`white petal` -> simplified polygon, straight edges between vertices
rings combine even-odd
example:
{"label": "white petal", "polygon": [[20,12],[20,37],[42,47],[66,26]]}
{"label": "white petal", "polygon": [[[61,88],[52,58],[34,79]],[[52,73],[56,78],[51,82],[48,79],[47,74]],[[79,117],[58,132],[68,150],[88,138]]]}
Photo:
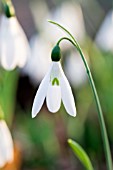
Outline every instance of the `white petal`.
{"label": "white petal", "polygon": [[53,65],[51,73],[51,78],[59,77],[60,73],[60,65],[61,67],[60,62],[53,62],[52,61]]}
{"label": "white petal", "polygon": [[16,56],[15,55],[15,45],[14,38],[12,36],[12,32],[11,32],[13,24],[12,26],[12,22],[11,24],[10,19],[7,19],[4,15],[1,19],[0,34],[0,50],[1,64],[4,68],[9,70],[14,68],[16,66],[17,60]]}
{"label": "white petal", "polygon": [[32,114],[32,118],[34,118],[40,110],[43,104],[44,100],[46,96],[49,85],[50,79],[50,74],[52,67],[53,64],[52,63],[48,72],[45,76],[41,83],[35,96],[34,103],[33,101]]}
{"label": "white petal", "polygon": [[28,49],[28,45],[27,40],[23,31],[16,18],[16,17],[7,18],[4,16],[2,16],[1,24],[0,29],[0,34],[1,32],[0,38],[1,42],[0,43],[0,48],[1,64],[5,69],[10,70],[14,69],[17,65],[22,66],[25,64],[28,55],[27,53]]}
{"label": "white petal", "polygon": [[2,168],[6,163],[6,162],[0,155],[0,168]]}
{"label": "white petal", "polygon": [[60,86],[54,85],[55,86],[51,85],[51,82],[50,84],[47,92],[46,103],[47,101],[47,106],[49,111],[54,113],[58,111],[60,107],[61,103],[61,90]]}
{"label": "white petal", "polygon": [[28,41],[24,32],[22,28],[17,19],[16,20],[17,24],[17,28],[18,36],[16,37],[17,41],[16,42],[16,46],[18,53],[18,57],[19,61],[18,59],[18,65],[19,67],[23,67],[25,64],[27,60],[30,55],[30,47]]}
{"label": "white petal", "polygon": [[74,99],[74,97],[72,93],[71,87],[62,69],[60,65],[61,74],[60,81],[61,91],[61,95],[63,103],[68,114],[70,114],[70,115],[75,117],[76,115],[76,109]]}
{"label": "white petal", "polygon": [[14,157],[13,153],[14,155],[13,150],[13,143],[11,135],[9,130],[4,120],[1,120],[0,123],[0,167],[4,166],[7,162],[9,162],[13,161],[13,155]]}

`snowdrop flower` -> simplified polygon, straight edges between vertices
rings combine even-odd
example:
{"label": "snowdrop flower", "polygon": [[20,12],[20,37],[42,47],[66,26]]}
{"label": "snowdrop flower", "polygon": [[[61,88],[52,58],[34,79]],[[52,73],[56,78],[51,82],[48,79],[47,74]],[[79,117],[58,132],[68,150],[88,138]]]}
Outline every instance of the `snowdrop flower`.
{"label": "snowdrop flower", "polygon": [[46,74],[40,85],[35,97],[33,104],[32,111],[32,117],[34,118],[40,110],[44,102],[45,97],[48,110],[53,113],[58,111],[60,107],[61,103],[61,98],[68,114],[72,116],[76,116],[76,110],[75,106],[74,99],[70,85],[63,71],[59,59],[60,61],[60,48],[57,44],[53,49],[51,57],[52,57],[52,62],[50,66],[49,70]]}
{"label": "snowdrop flower", "polygon": [[97,34],[96,39],[95,41],[98,46],[105,51],[112,51],[113,53],[113,35],[112,37],[113,33],[113,10],[112,10],[108,12],[107,16],[106,16],[104,21],[103,21],[102,25],[99,30]]}
{"label": "snowdrop flower", "polygon": [[[9,11],[5,11],[5,8],[3,8],[5,14],[1,16],[0,29],[0,62],[1,66],[7,70],[11,70],[15,68],[16,66],[23,67],[26,62],[29,52],[29,47],[27,39],[24,32],[19,23],[15,15],[11,15],[10,17]],[[8,0],[7,2],[9,2]]]}
{"label": "snowdrop flower", "polygon": [[11,135],[6,123],[4,120],[0,120],[0,168],[2,167],[7,163],[9,163],[13,161],[13,155],[14,157],[13,153],[14,155],[13,150],[13,143]]}

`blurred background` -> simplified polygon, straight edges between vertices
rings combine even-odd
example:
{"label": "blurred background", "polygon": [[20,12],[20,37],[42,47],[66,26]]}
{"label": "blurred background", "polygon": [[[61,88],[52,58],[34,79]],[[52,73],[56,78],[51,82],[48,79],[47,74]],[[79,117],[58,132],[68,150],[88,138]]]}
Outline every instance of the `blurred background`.
{"label": "blurred background", "polygon": [[13,163],[5,166],[2,170],[83,170],[84,168],[72,152],[67,143],[67,139],[71,138],[81,144],[91,159],[94,169],[99,170],[106,170],[105,155],[104,156],[103,146],[95,101],[89,84],[84,66],[79,55],[70,43],[64,41],[61,43],[62,57],[62,65],[65,73],[71,85],[75,99],[77,111],[77,115],[75,118],[71,117],[67,114],[63,105],[61,107],[58,113],[53,114],[48,111],[45,103],[36,118],[32,119],[31,116],[31,110],[34,97],[40,83],[47,71],[51,60],[50,56],[52,49],[60,37],[66,35],[58,28],[47,22],[48,19],[56,21],[64,26],[72,33],[79,43],[88,62],[95,82],[103,110],[109,138],[112,155],[113,155],[113,11],[112,0],[37,0],[13,0],[17,17],[25,32],[29,41],[31,48],[31,54],[25,67],[21,69],[15,69],[14,71],[8,72],[0,68],[0,78],[1,84],[0,91],[0,102],[5,114],[5,117],[10,129],[14,140],[15,152],[15,159]]}

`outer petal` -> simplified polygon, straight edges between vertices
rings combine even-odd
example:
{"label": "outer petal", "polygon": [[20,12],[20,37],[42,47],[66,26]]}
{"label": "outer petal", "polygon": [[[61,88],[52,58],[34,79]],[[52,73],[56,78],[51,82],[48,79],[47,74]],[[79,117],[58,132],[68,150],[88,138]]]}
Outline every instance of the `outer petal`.
{"label": "outer petal", "polygon": [[60,107],[61,103],[61,90],[60,86],[54,85],[54,86],[50,84],[48,89],[47,94],[46,100],[48,109],[49,111],[54,113],[58,111]]}
{"label": "outer petal", "polygon": [[4,166],[7,162],[11,162],[13,159],[14,154],[13,151],[13,143],[11,135],[9,130],[4,120],[1,120],[0,123],[0,140],[1,138],[0,143],[0,167]]}
{"label": "outer petal", "polygon": [[30,55],[30,49],[28,41],[26,36],[21,26],[16,18],[15,17],[15,22],[17,26],[17,30],[16,43],[16,48],[18,52],[18,61],[17,65],[20,67],[23,67],[25,64],[27,60],[27,59]]}
{"label": "outer petal", "polygon": [[61,67],[61,66],[60,64],[61,77],[60,78],[61,92],[62,100],[68,114],[70,114],[70,115],[75,117],[76,115],[76,109],[74,99],[70,85]]}
{"label": "outer petal", "polygon": [[50,74],[52,66],[52,63],[48,72],[45,76],[41,83],[37,92],[33,103],[32,112],[32,118],[34,118],[40,110],[44,102],[44,100],[46,96],[49,85],[50,79]]}
{"label": "outer petal", "polygon": [[4,16],[2,16],[1,25],[1,31],[0,29],[1,34],[0,39],[1,39],[1,43],[0,48],[1,52],[0,57],[1,55],[1,63],[4,68],[8,70],[10,70],[14,69],[17,65],[21,67],[24,65],[27,59],[29,50],[29,47],[27,39],[21,27],[16,18],[16,17],[7,18]]}
{"label": "outer petal", "polygon": [[2,155],[0,155],[0,168],[4,166],[6,162],[4,158],[3,159]]}
{"label": "outer petal", "polygon": [[16,65],[18,60],[17,56],[16,56],[15,43],[14,35],[13,35],[15,32],[15,27],[16,27],[14,23],[13,21],[12,23],[12,19],[8,19],[4,16],[3,15],[1,19],[0,34],[1,34],[0,37],[0,50],[1,64],[5,69],[9,70],[13,69]]}

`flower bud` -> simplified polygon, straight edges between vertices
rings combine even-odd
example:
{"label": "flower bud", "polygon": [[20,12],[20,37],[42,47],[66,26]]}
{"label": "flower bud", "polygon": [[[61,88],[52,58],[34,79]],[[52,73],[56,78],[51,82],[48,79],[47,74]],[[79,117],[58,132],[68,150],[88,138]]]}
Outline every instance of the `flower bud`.
{"label": "flower bud", "polygon": [[11,1],[7,0],[9,1],[3,1],[2,3],[3,11],[7,18],[9,18],[13,16],[15,16],[15,11]]}

